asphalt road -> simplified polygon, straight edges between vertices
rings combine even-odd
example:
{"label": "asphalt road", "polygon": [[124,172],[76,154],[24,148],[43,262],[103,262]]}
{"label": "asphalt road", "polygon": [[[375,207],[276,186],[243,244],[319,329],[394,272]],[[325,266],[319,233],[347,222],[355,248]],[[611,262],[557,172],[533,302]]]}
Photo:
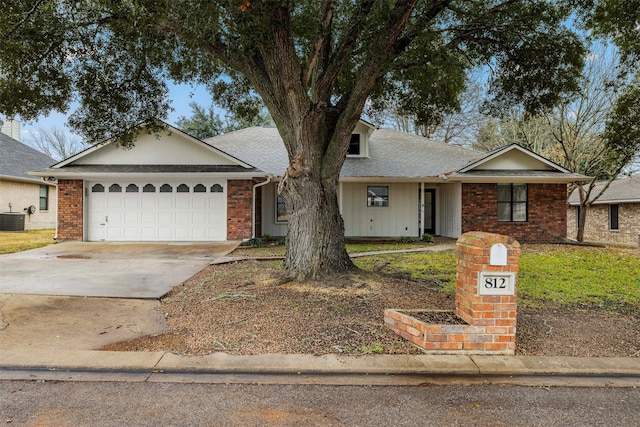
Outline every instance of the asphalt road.
{"label": "asphalt road", "polygon": [[640,425],[640,388],[593,388],[469,386],[387,387],[348,386],[246,385],[155,383],[0,381],[0,425],[27,426],[258,426],[270,425],[293,426],[421,426],[429,425],[552,426],[579,425],[583,426]]}

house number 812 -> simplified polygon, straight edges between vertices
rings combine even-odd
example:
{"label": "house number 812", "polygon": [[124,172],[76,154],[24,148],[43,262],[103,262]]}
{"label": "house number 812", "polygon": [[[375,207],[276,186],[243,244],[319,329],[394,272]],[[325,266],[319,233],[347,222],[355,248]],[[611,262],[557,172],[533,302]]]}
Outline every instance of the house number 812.
{"label": "house number 812", "polygon": [[506,289],[507,287],[506,279],[503,277],[485,277],[484,287],[487,289]]}

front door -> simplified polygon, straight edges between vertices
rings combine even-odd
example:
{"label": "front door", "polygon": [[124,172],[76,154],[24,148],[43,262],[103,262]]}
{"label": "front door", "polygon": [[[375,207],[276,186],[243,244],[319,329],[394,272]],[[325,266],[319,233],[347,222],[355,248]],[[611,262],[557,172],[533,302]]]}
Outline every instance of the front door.
{"label": "front door", "polygon": [[426,233],[434,235],[436,231],[435,222],[436,203],[435,196],[435,189],[424,189],[423,199],[423,207],[420,211],[421,222],[422,228],[422,233]]}

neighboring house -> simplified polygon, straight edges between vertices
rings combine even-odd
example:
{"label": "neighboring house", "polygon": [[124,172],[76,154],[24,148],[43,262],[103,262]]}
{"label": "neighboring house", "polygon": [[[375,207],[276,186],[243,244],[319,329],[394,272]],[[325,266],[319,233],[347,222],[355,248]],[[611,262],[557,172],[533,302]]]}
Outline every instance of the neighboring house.
{"label": "neighboring house", "polygon": [[[286,236],[286,211],[283,201],[276,194],[277,183],[288,166],[288,156],[276,128],[253,127],[202,141],[173,128],[158,136],[141,133],[134,147],[128,150],[116,148],[113,143],[97,145],[38,173],[39,177],[57,177],[59,184],[59,239],[98,241],[204,241],[239,240],[261,235]],[[584,179],[517,145],[512,145],[487,154],[395,131],[375,128],[361,121],[355,130],[341,175],[338,196],[347,237],[396,238],[406,236],[417,238],[426,233],[456,238],[466,231],[481,230],[507,234],[524,241],[563,241],[566,237],[567,204],[566,199],[567,183]]]}
{"label": "neighboring house", "polygon": [[25,230],[52,228],[56,227],[57,195],[56,181],[44,181],[40,178],[28,175],[29,171],[38,170],[53,164],[55,160],[36,150],[3,133],[0,133],[0,213],[11,212],[25,213]]}
{"label": "neighboring house", "polygon": [[[627,178],[614,180],[599,198],[587,209],[584,236],[584,241],[630,245],[640,245],[640,176],[633,176]],[[568,224],[567,233],[569,237],[575,237],[577,230],[577,217],[580,208],[579,195],[575,190],[569,197]],[[595,197],[607,183],[606,182],[597,183],[591,194]]]}

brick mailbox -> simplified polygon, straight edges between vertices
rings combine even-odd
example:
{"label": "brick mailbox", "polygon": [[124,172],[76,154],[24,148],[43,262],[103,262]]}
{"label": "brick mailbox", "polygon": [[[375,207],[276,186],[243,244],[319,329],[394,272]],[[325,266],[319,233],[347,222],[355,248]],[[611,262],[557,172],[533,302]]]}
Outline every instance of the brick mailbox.
{"label": "brick mailbox", "polygon": [[391,309],[385,310],[385,324],[397,333],[428,352],[437,353],[493,354],[512,355],[515,351],[517,308],[517,277],[520,253],[520,244],[509,236],[482,232],[470,232],[462,235],[458,240],[456,246],[457,256],[456,277],[455,316],[459,321],[446,324],[427,323],[418,319],[419,315],[442,314],[443,310],[413,310]]}

